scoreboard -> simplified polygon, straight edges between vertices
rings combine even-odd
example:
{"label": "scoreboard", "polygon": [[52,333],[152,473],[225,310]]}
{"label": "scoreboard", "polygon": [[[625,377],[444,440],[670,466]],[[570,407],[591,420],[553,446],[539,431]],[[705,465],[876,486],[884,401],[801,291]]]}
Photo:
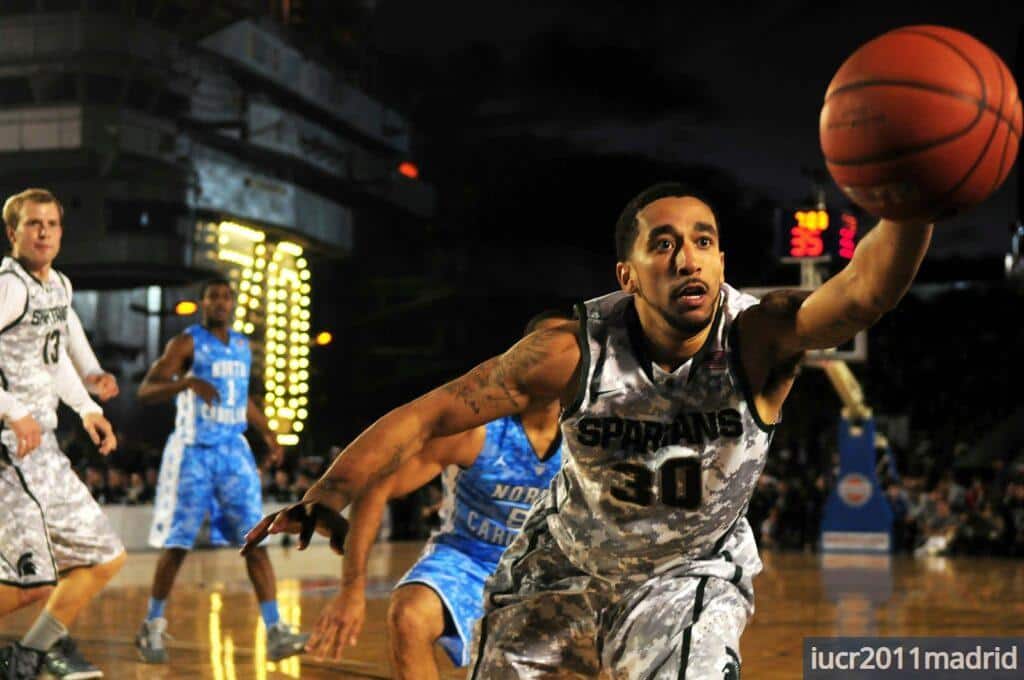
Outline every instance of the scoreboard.
{"label": "scoreboard", "polygon": [[861,229],[860,218],[853,210],[829,210],[818,208],[802,208],[788,211],[781,211],[776,223],[775,244],[776,255],[788,262],[805,259],[826,257],[837,258],[841,261],[849,260],[853,256]]}

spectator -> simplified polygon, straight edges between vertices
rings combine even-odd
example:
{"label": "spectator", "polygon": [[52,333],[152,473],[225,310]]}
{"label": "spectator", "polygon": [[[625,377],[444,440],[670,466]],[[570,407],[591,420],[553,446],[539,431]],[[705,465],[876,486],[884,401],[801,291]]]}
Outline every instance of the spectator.
{"label": "spectator", "polygon": [[1006,535],[1005,543],[1007,552],[1010,556],[1019,557],[1024,556],[1024,480],[1015,480],[1008,484],[1003,506],[1003,513]]}
{"label": "spectator", "polygon": [[127,497],[124,471],[117,467],[111,466],[107,471],[107,480],[105,498],[104,502],[110,504],[118,504],[126,502]]}
{"label": "spectator", "polygon": [[933,495],[933,509],[924,519],[922,530],[924,541],[915,551],[915,556],[936,555],[947,555],[951,545],[956,537],[959,526],[959,520],[952,512],[947,498],[937,490]]}
{"label": "spectator", "polygon": [[86,466],[85,471],[85,483],[92,497],[100,503],[106,503],[106,479],[103,470],[99,467],[91,464]]}
{"label": "spectator", "polygon": [[150,465],[145,468],[144,477],[145,483],[150,500],[146,502],[152,501],[155,497],[158,481],[158,477],[159,467],[155,465]]}
{"label": "spectator", "polygon": [[142,475],[136,471],[132,471],[129,476],[129,483],[125,492],[125,503],[132,505],[137,505],[151,502],[153,498],[152,492],[146,485]]}
{"label": "spectator", "polygon": [[898,481],[893,481],[885,488],[885,493],[893,514],[893,536],[894,552],[901,552],[909,548],[908,539],[913,534],[909,528],[911,521],[909,517],[910,513],[910,499],[906,491]]}
{"label": "spectator", "polygon": [[312,485],[315,480],[304,470],[300,470],[297,474],[294,484],[292,486],[292,492],[295,498],[298,499],[302,498],[306,492]]}
{"label": "spectator", "polygon": [[271,497],[276,501],[282,503],[291,503],[298,500],[293,491],[290,476],[287,470],[280,468],[274,472],[274,482],[270,490]]}

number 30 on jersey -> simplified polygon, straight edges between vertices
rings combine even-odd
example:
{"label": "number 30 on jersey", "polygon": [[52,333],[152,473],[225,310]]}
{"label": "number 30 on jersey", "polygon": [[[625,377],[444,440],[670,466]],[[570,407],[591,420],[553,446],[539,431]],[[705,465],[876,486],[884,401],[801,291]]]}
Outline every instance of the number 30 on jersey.
{"label": "number 30 on jersey", "polygon": [[667,458],[655,471],[642,464],[630,462],[621,462],[612,466],[612,470],[617,474],[609,489],[611,496],[622,502],[643,506],[650,506],[657,502],[667,506],[691,510],[697,509],[701,502],[703,489],[700,458],[688,457]]}

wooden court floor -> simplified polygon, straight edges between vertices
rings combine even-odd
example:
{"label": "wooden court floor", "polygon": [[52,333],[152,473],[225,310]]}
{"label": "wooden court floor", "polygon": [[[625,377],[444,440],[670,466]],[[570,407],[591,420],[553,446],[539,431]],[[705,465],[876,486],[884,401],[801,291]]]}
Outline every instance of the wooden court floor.
{"label": "wooden court floor", "polygon": [[[899,558],[892,561],[855,557],[824,560],[815,554],[764,554],[765,570],[756,580],[757,611],[742,640],[743,677],[770,680],[801,677],[801,647],[804,636],[863,635],[896,636],[1024,636],[1024,562],[974,558]],[[145,609],[156,554],[142,553],[131,556],[123,572],[83,614],[73,630],[85,654],[114,680],[159,680],[175,678],[226,680],[274,680],[290,678],[388,678],[385,615],[388,590],[418,555],[419,543],[378,544],[371,559],[370,599],[366,626],[358,647],[341,664],[302,657],[275,664],[265,660],[265,637],[241,558],[232,550],[195,552],[186,562],[168,606],[171,664],[151,667],[137,662],[132,640]],[[319,544],[304,552],[275,547],[271,550],[279,581],[279,600],[283,617],[309,631],[321,606],[334,594],[341,561]],[[0,623],[0,636],[10,639],[21,634],[34,616],[36,608],[13,614]],[[447,679],[464,677],[439,653]]]}

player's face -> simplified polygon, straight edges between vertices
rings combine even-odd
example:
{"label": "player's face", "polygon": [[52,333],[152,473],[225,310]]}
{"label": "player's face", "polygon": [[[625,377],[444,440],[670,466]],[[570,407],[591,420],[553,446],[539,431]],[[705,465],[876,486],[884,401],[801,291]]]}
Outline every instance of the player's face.
{"label": "player's face", "polygon": [[201,301],[204,325],[211,326],[225,326],[230,322],[234,310],[235,298],[233,290],[228,286],[220,284],[215,284],[207,287]]}
{"label": "player's face", "polygon": [[695,334],[711,323],[724,277],[724,256],[719,247],[718,227],[714,214],[706,204],[694,197],[668,197],[652,202],[638,214],[638,234],[629,259],[616,268],[623,290],[636,294],[637,305],[645,305],[656,311],[674,328],[681,332]]}
{"label": "player's face", "polygon": [[25,263],[29,269],[34,271],[49,266],[56,257],[60,248],[62,233],[62,222],[59,208],[56,203],[49,202],[45,203],[27,201],[22,205],[20,221],[16,229],[6,229],[12,245],[12,257]]}

